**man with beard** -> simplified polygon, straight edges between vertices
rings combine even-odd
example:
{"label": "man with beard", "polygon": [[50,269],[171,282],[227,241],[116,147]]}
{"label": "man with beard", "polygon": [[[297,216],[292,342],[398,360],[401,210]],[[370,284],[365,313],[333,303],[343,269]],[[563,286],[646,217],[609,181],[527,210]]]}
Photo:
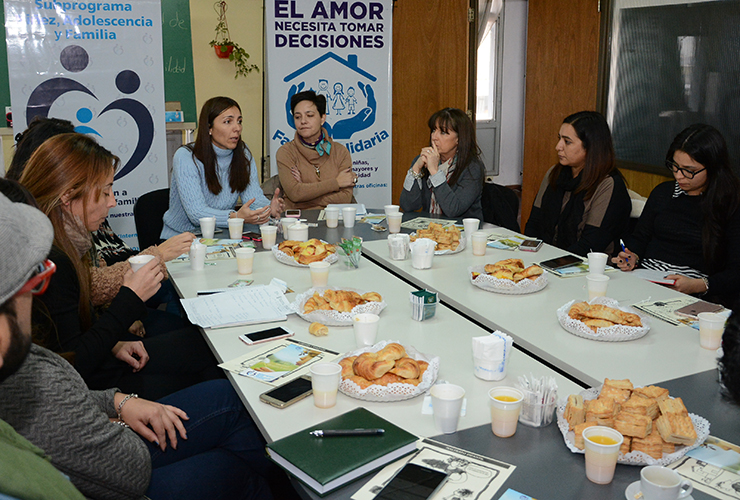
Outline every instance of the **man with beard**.
{"label": "man with beard", "polygon": [[[0,193],[0,383],[18,370],[29,352],[31,341],[31,316],[32,296],[43,292],[55,269],[54,264],[46,259],[52,244],[53,232],[50,221],[43,213],[27,205],[11,202]],[[13,430],[9,424],[0,419],[0,496],[24,499],[85,499],[70,481],[52,466],[42,451]]]}

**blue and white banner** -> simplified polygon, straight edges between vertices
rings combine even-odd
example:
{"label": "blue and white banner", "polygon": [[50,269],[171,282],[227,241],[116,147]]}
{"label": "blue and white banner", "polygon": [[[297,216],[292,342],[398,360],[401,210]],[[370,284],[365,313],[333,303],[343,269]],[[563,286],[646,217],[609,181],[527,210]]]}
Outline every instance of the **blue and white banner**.
{"label": "blue and white banner", "polygon": [[54,1],[50,0],[4,0],[6,36],[14,133],[22,132],[36,115],[70,120],[79,132],[89,134],[121,159],[121,167],[115,177],[114,190],[118,205],[110,211],[109,221],[118,234],[132,246],[136,246],[136,233],[133,218],[133,205],[140,194],[167,187],[167,166],[164,109],[164,89],[162,53],[161,13],[160,0],[130,0],[126,3]]}
{"label": "blue and white banner", "polygon": [[[357,201],[371,207],[381,207],[391,201],[391,116],[392,0],[367,1],[317,0],[266,0],[267,66],[268,75],[270,154],[273,160],[280,145],[294,139],[295,129],[290,111],[290,99],[295,93],[311,89],[327,97],[327,117],[325,127],[333,139],[345,145],[351,154],[354,172],[360,177],[354,191]],[[277,167],[272,161],[272,174],[277,174]]]}

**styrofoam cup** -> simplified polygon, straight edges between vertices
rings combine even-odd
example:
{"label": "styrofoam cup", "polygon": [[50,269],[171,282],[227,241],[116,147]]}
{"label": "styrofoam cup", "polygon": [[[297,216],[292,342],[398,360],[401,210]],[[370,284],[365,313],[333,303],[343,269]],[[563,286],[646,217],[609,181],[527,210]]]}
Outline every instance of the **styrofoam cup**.
{"label": "styrofoam cup", "polygon": [[355,315],[353,318],[353,327],[355,336],[356,344],[358,348],[374,345],[377,336],[379,324],[379,316],[371,313],[361,313]]}
{"label": "styrofoam cup", "polygon": [[213,239],[215,233],[216,219],[215,217],[204,217],[199,219],[202,236],[205,239]]}
{"label": "styrofoam cup", "polygon": [[237,265],[238,273],[242,275],[247,275],[252,273],[253,269],[253,265],[255,249],[253,248],[237,248],[235,250]]}
{"label": "styrofoam cup", "polygon": [[472,246],[472,241],[471,237],[474,232],[478,231],[480,223],[480,220],[476,218],[464,218],[463,221],[464,231],[468,246]]}
{"label": "styrofoam cup", "polygon": [[230,239],[235,240],[241,240],[242,237],[244,220],[243,218],[228,218],[228,226]]}
{"label": "styrofoam cup", "polygon": [[342,210],[343,223],[345,228],[350,228],[354,227],[355,223],[356,209],[355,207],[344,207]]}
{"label": "styrofoam cup", "polygon": [[330,408],[335,406],[342,367],[336,363],[319,363],[310,366],[314,404],[317,408]]}
{"label": "styrofoam cup", "polygon": [[399,212],[395,212],[387,215],[386,217],[388,224],[389,234],[396,234],[401,232],[401,226],[403,218],[403,214]]}
{"label": "styrofoam cup", "polygon": [[595,252],[591,252],[587,254],[588,260],[589,270],[589,274],[594,275],[603,275],[604,273],[608,257],[607,253]]}
{"label": "styrofoam cup", "polygon": [[153,255],[136,255],[129,258],[128,261],[130,265],[133,272],[136,272],[140,269],[150,261],[156,257]]}
{"label": "styrofoam cup", "polygon": [[461,387],[453,384],[438,384],[431,387],[430,394],[432,399],[432,403],[435,425],[442,433],[447,434],[455,433],[457,429],[463,402],[465,394],[465,390]]}
{"label": "styrofoam cup", "polygon": [[702,312],[697,315],[699,320],[700,334],[700,346],[705,349],[716,350],[721,346],[723,332],[726,318],[720,314],[708,312]]}
{"label": "styrofoam cup", "polygon": [[309,267],[311,276],[312,286],[315,287],[326,287],[328,284],[328,279],[330,264],[324,261],[318,261],[309,263]]}
{"label": "styrofoam cup", "polygon": [[339,207],[327,207],[325,210],[325,214],[326,224],[327,228],[335,228],[338,226],[339,214]]}
{"label": "styrofoam cup", "polygon": [[602,274],[600,275],[594,275],[590,274],[586,276],[589,300],[602,296],[606,296],[607,289],[610,278]]}
{"label": "styrofoam cup", "polygon": [[270,249],[276,244],[277,226],[267,225],[261,225],[260,229],[262,240],[262,245],[264,249]]}

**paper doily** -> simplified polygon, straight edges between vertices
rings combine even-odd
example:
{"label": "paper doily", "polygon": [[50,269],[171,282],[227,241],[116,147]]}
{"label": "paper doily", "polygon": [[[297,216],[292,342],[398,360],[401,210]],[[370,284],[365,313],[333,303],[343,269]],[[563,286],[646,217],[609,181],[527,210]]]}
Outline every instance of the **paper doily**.
{"label": "paper doily", "polygon": [[328,326],[352,326],[354,315],[361,313],[372,313],[378,315],[388,304],[383,300],[379,302],[369,302],[356,306],[349,312],[340,312],[332,310],[319,310],[308,313],[303,312],[306,301],[313,296],[314,292],[319,292],[321,296],[326,289],[354,291],[362,295],[368,292],[351,288],[343,287],[327,287],[323,288],[311,288],[305,292],[298,295],[292,305],[298,316],[308,322],[318,322]]}
{"label": "paper doily", "polygon": [[572,318],[567,314],[576,300],[572,300],[560,308],[556,312],[559,323],[564,329],[570,333],[580,337],[594,340],[612,342],[629,341],[641,338],[647,334],[650,329],[650,321],[644,314],[627,307],[620,307],[617,300],[606,297],[597,297],[587,303],[592,304],[599,304],[614,308],[626,312],[639,315],[643,327],[637,327],[621,325],[616,325],[608,327],[601,327],[595,332],[581,321]]}
{"label": "paper doily", "polygon": [[[271,250],[276,259],[281,263],[291,266],[308,268],[309,266],[306,264],[301,264],[294,259],[294,257],[289,255],[282,251],[278,249],[278,243],[272,246]],[[323,261],[333,264],[338,261],[338,256],[336,251],[328,255]],[[326,241],[320,240],[323,244],[328,244]]]}
{"label": "paper doily", "polygon": [[[485,273],[484,266],[473,266],[468,268],[468,274],[473,285],[486,291],[503,294],[520,295],[533,293],[541,290],[546,287],[548,282],[546,273],[541,274],[534,280],[526,279],[516,282],[512,280],[497,278]],[[474,279],[472,275],[474,273],[481,273]]]}
{"label": "paper doily", "polygon": [[[459,253],[463,251],[466,247],[466,238],[461,235],[457,248],[454,250],[435,250],[435,256],[444,255],[450,255]],[[416,236],[416,233],[413,233],[409,236]]]}

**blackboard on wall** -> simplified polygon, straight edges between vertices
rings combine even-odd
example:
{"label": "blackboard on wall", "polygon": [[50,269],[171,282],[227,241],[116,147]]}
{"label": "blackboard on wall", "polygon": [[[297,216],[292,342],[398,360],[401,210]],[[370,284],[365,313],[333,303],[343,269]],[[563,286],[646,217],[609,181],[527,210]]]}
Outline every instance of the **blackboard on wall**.
{"label": "blackboard on wall", "polygon": [[[180,101],[184,112],[184,121],[193,122],[197,121],[195,98],[190,16],[189,7],[189,0],[162,0],[161,5],[162,14],[163,60],[165,95],[166,101]],[[5,31],[3,28],[0,44],[0,107],[4,115],[5,107],[11,105],[9,85]],[[4,4],[0,10],[0,20],[4,28]],[[5,121],[1,120],[0,127],[6,126]]]}

